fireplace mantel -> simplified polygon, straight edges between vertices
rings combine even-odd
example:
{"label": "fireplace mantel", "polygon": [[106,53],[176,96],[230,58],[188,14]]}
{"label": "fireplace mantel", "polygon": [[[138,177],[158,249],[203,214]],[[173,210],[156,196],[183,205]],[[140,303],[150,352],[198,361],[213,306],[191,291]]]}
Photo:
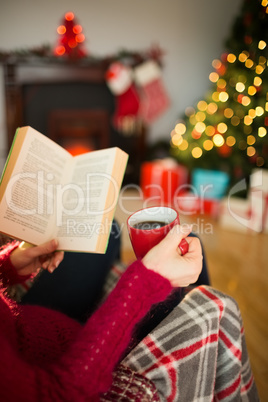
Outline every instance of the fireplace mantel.
{"label": "fireplace mantel", "polygon": [[107,62],[99,60],[83,60],[75,62],[32,57],[23,59],[11,57],[3,61],[4,73],[4,80],[6,107],[7,141],[10,148],[17,127],[26,125],[30,125],[44,134],[52,137],[49,132],[49,116],[55,114],[55,110],[59,110],[59,112],[72,110],[74,115],[79,111],[96,110],[98,115],[101,111],[107,113],[108,125],[102,125],[102,129],[109,126],[106,133],[107,139],[99,142],[108,146],[118,146],[125,150],[130,155],[128,169],[134,173],[129,179],[137,182],[140,164],[144,157],[145,151],[145,137],[146,131],[144,127],[138,132],[126,135],[115,130],[111,123],[115,107],[115,99],[106,84],[105,75],[107,68]]}
{"label": "fireplace mantel", "polygon": [[23,86],[30,85],[37,85],[73,83],[85,83],[101,84],[105,85],[105,77],[106,65],[102,62],[87,62],[79,61],[75,62],[40,59],[15,59],[12,57],[3,63],[4,69],[5,94],[6,102],[7,129],[8,143],[10,147],[16,128],[19,126],[26,124],[23,108],[24,99],[23,98]]}

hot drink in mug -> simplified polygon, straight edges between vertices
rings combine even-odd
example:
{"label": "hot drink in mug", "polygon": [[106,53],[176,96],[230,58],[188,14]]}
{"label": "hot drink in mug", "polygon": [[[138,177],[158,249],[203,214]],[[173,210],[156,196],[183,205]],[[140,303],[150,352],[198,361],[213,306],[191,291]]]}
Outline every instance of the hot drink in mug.
{"label": "hot drink in mug", "polygon": [[[156,207],[150,207],[137,211],[130,216],[127,221],[128,230],[133,249],[137,258],[141,259],[153,247],[163,239],[173,226],[180,224],[179,215],[175,209],[168,207],[162,207],[158,206]],[[180,249],[183,256],[188,250],[188,243],[184,238],[178,246]]]}

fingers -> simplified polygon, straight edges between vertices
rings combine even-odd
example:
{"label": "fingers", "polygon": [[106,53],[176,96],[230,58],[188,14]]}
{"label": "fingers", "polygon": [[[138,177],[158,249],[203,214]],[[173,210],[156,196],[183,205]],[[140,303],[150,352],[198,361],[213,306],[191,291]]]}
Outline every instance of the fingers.
{"label": "fingers", "polygon": [[202,253],[202,249],[200,241],[197,237],[188,237],[187,240],[189,247],[188,253],[185,256],[185,257],[194,258],[197,256],[201,256],[203,259]]}
{"label": "fingers", "polygon": [[27,249],[28,256],[32,258],[38,258],[40,262],[40,264],[42,268],[47,270],[52,273],[59,265],[62,260],[63,260],[64,254],[62,251],[56,251],[58,246],[58,241],[55,239],[52,240],[38,246]]}
{"label": "fingers", "polygon": [[57,251],[52,254],[48,255],[43,259],[42,260],[42,256],[40,259],[42,263],[42,265],[41,263],[42,268],[48,270],[51,274],[57,268],[63,259],[64,257],[64,252],[62,251]]}
{"label": "fingers", "polygon": [[203,263],[203,256],[201,244],[199,239],[197,238],[192,237],[188,237],[187,240],[189,244],[189,249],[187,254],[183,257],[188,264],[189,266],[189,271],[191,270],[191,266],[194,269],[193,274],[194,272],[196,276],[197,274],[196,281],[201,272]]}
{"label": "fingers", "polygon": [[177,248],[180,243],[182,239],[186,238],[191,232],[192,231],[192,227],[193,226],[184,224],[185,225],[175,225],[169,232],[163,240],[162,242],[169,248]]}
{"label": "fingers", "polygon": [[[183,287],[195,282],[200,274],[202,267],[202,248],[199,239],[195,237],[187,237],[191,231],[193,227],[186,225],[183,227],[178,225],[174,227],[162,241],[148,252],[142,260],[143,264],[148,268],[158,273],[166,278],[170,281],[171,285],[175,287],[179,286]],[[186,237],[189,245],[189,249],[187,253],[181,256],[179,252],[178,244]]]}
{"label": "fingers", "polygon": [[33,257],[34,258],[38,257],[52,253],[57,250],[58,245],[58,241],[55,239],[53,239],[49,241],[40,245],[27,249],[29,256]]}

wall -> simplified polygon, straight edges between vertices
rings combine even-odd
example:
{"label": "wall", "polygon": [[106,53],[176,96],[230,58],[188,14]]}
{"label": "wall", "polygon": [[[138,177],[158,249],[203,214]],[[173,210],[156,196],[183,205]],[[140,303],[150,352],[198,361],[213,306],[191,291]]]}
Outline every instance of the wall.
{"label": "wall", "polygon": [[[209,86],[208,74],[212,71],[211,61],[220,56],[224,49],[224,41],[228,36],[234,19],[239,12],[242,0],[138,0],[130,2],[129,0],[115,0],[111,2],[107,0],[90,1],[80,0],[73,1],[67,0],[47,1],[33,0],[0,0],[0,26],[1,50],[8,50],[20,49],[56,43],[58,37],[56,29],[66,11],[73,11],[82,27],[87,40],[86,45],[90,53],[97,56],[104,56],[118,52],[122,48],[141,51],[146,49],[156,42],[165,50],[163,80],[172,102],[170,109],[150,127],[149,141],[153,142],[162,138],[168,138],[177,118],[181,115],[187,106],[192,106],[203,97]],[[6,143],[3,83],[3,73],[0,66],[0,168],[2,168],[6,153]]]}

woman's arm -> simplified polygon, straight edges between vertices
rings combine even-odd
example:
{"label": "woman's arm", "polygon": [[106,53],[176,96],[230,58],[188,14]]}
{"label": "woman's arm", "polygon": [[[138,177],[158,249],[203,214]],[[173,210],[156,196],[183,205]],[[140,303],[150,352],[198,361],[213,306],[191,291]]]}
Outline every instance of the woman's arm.
{"label": "woman's arm", "polygon": [[[112,372],[128,344],[134,327],[154,303],[164,300],[172,288],[171,281],[183,286],[195,281],[201,269],[202,258],[199,251],[198,238],[190,242],[187,258],[180,256],[178,249],[178,245],[183,237],[188,235],[174,229],[163,242],[156,246],[149,256],[143,261],[149,265],[147,269],[141,261],[134,262],[122,277],[114,290],[104,303],[88,321],[66,353],[56,363],[49,365],[49,368],[41,367],[33,367],[23,360],[19,353],[11,347],[6,337],[1,341],[1,345],[9,344],[8,353],[1,356],[0,375],[1,381],[0,394],[12,386],[12,392],[27,395],[27,401],[49,401],[98,400],[98,394],[107,391],[112,381]],[[151,264],[156,252],[159,257],[157,266],[153,271]],[[165,256],[160,264],[159,260],[161,255]],[[179,269],[180,263],[185,269]],[[6,356],[7,361],[1,360]],[[169,247],[169,252],[164,251]]]}

